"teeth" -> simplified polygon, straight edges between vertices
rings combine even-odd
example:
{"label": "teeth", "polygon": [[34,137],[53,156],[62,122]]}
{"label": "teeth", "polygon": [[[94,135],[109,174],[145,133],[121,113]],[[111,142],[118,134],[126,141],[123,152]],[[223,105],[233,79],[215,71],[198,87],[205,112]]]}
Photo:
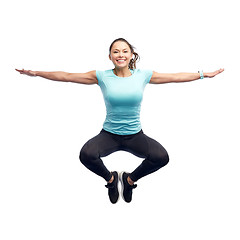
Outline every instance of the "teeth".
{"label": "teeth", "polygon": [[124,60],[118,60],[116,61],[122,62],[126,61]]}

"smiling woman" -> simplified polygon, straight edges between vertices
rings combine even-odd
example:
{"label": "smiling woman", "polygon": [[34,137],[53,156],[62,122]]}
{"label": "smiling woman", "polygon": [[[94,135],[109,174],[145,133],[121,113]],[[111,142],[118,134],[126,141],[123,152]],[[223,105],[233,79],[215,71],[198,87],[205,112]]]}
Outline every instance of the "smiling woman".
{"label": "smiling woman", "polygon": [[[128,66],[129,69],[136,69],[136,63],[140,58],[138,54],[134,51],[134,47],[126,40],[123,38],[119,38],[115,40],[114,40],[110,46],[109,51],[109,57],[115,66],[116,69],[119,63],[121,67]],[[134,59],[133,57],[134,54]]]}
{"label": "smiling woman", "polygon": [[[145,176],[154,172],[166,165],[169,160],[168,153],[160,143],[144,134],[141,127],[140,117],[141,103],[145,86],[149,83],[157,84],[175,82],[187,82],[208,77],[214,77],[225,69],[220,69],[214,72],[206,73],[158,73],[151,70],[144,70],[136,69],[136,62],[140,56],[134,51],[134,47],[129,42],[122,38],[114,40],[109,49],[109,58],[114,65],[114,69],[103,71],[92,71],[84,73],[48,72],[25,70],[16,70],[22,74],[30,76],[38,76],[57,81],[63,81],[74,82],[84,84],[98,84],[103,94],[107,112],[106,118],[102,129],[99,134],[88,141],[82,148],[80,152],[80,160],[87,168],[107,181],[108,194],[111,202],[116,203],[119,198],[118,181],[120,180],[122,184],[122,197],[127,202],[131,202],[133,189],[138,185],[133,183]],[[110,172],[104,164],[101,158],[119,150],[123,150],[145,159],[132,173],[123,172],[119,175],[117,171]]]}

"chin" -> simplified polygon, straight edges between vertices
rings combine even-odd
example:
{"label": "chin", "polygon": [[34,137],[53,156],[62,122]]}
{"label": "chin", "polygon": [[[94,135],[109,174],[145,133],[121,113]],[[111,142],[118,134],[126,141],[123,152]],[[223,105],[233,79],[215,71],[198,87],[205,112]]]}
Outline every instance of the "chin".
{"label": "chin", "polygon": [[122,65],[124,64],[115,64],[115,67],[119,68],[119,69],[128,67],[128,66],[127,62],[126,64]]}

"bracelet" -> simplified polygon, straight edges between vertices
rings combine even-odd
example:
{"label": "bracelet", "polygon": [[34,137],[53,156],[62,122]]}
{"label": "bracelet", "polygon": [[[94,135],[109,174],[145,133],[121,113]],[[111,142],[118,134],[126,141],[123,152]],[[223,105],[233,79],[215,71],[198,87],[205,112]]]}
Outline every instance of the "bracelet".
{"label": "bracelet", "polygon": [[198,71],[199,74],[200,72],[200,79],[204,79],[203,71]]}

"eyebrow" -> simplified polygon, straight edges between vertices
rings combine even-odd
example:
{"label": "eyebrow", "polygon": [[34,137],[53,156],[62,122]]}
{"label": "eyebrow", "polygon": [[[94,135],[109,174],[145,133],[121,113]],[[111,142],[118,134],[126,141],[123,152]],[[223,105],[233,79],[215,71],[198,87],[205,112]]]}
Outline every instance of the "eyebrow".
{"label": "eyebrow", "polygon": [[[119,49],[115,48],[117,49],[112,49],[114,50],[118,50],[119,52]],[[127,48],[126,48],[122,50],[127,50]]]}

